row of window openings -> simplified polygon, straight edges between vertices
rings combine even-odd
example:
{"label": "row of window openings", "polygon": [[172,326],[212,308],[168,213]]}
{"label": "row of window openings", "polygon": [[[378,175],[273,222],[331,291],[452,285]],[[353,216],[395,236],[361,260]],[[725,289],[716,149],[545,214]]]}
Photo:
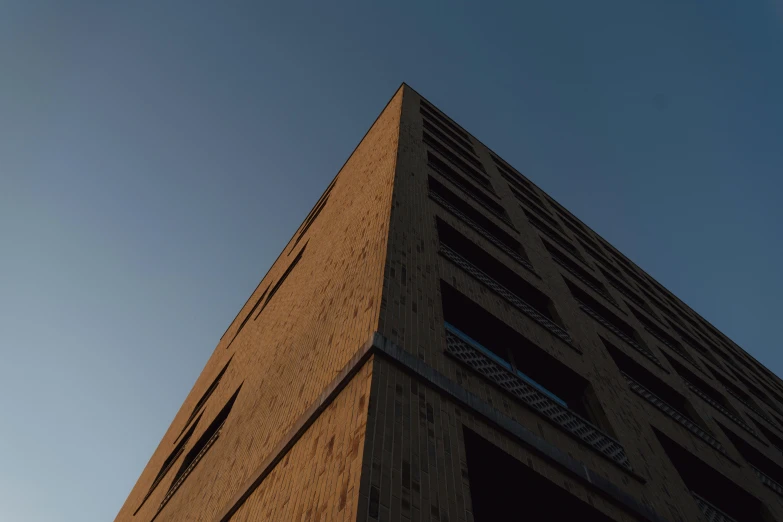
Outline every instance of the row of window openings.
{"label": "row of window openings", "polygon": [[[477,350],[560,405],[574,412],[611,434],[612,430],[587,381],[525,338],[516,331],[451,286],[441,280],[441,292],[445,326],[446,330],[457,336]],[[707,425],[687,399],[605,339],[601,338],[608,352],[620,370],[696,425],[702,427]],[[756,457],[749,455],[747,449],[738,448],[741,454],[753,465],[779,481],[783,471],[774,463],[759,453]],[[712,390],[701,379],[671,358],[676,365],[675,369],[682,377],[699,384],[704,390]],[[711,391],[712,398],[728,409],[732,406],[717,393]]]}
{"label": "row of window openings", "polygon": [[227,350],[237,338],[252,316],[254,321],[259,317],[261,313],[266,307],[302,258],[308,243],[305,244],[291,262],[287,268],[274,285],[269,286],[263,291],[238,328],[231,340],[226,346]]}
{"label": "row of window openings", "polygon": [[469,140],[454,130],[448,125],[444,123],[440,117],[422,105],[420,108],[420,112],[422,115],[425,128],[432,127],[436,127],[438,130],[446,135],[472,155],[477,156],[473,147]]}
{"label": "row of window openings", "polygon": [[424,134],[432,142],[432,135],[439,140],[449,152],[454,153],[462,159],[460,161],[466,162],[476,169],[485,174],[486,171],[482,163],[473,153],[469,152],[441,131],[439,128],[432,124],[425,118],[423,122]]}
{"label": "row of window openings", "polygon": [[[241,384],[198,439],[188,451],[173,478],[167,491],[158,507],[159,512],[185,480],[215,441],[229,415],[242,386]],[[133,516],[137,514],[175,463],[184,452],[203,416],[206,403],[216,390],[231,362],[230,358],[196,404],[175,441],[176,445],[164,462],[146,494],[135,511]]]}
{"label": "row of window openings", "polygon": [[[578,258],[583,260],[583,258],[577,249],[563,238],[559,236],[544,224],[541,219],[555,227],[558,230],[562,231],[562,227],[554,219],[543,214],[544,208],[538,208],[539,212],[531,219],[532,214],[527,211],[525,213],[535,226],[559,241],[557,242]],[[626,261],[618,256],[614,256],[626,269],[626,273],[636,281],[642,287],[642,291],[649,300],[655,304],[658,309],[674,320],[678,321],[677,317],[664,305],[651,296],[644,288],[650,288],[645,281],[644,281],[632,271],[633,267]],[[597,245],[590,240],[582,233],[577,230],[570,222],[573,218],[562,212],[557,212],[566,220],[566,224],[576,235],[584,248],[600,261],[602,256],[596,252]],[[485,197],[478,196],[475,198],[494,213],[503,219],[508,222],[508,216],[504,208],[500,204]],[[448,172],[452,178],[465,185],[464,177],[460,180],[457,173],[443,162],[436,159],[432,162],[440,172]],[[522,185],[513,179],[506,179],[512,183],[516,183],[516,190],[512,188],[518,198],[527,203],[532,208],[537,208],[529,202],[525,196],[516,192],[519,190],[527,190],[528,197],[538,198]],[[624,289],[631,295],[636,297],[634,301],[652,315],[652,311],[646,303],[626,287]],[[488,179],[482,176],[478,178],[488,185],[491,191],[491,185]],[[604,260],[602,264],[607,267],[613,268],[611,264]],[[502,165],[497,159],[498,165]],[[584,244],[590,241],[590,245]],[[517,179],[521,179],[517,175]]]}

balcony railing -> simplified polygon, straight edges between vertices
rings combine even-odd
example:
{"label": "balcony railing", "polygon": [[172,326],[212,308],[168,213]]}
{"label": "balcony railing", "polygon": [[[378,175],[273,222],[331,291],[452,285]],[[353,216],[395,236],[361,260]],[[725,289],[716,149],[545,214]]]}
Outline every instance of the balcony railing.
{"label": "balcony railing", "polygon": [[579,274],[578,271],[570,267],[568,262],[565,261],[556,255],[551,254],[552,259],[571,274],[592,290],[603,297],[615,306],[617,306],[616,301],[606,292],[596,286],[586,278]]}
{"label": "balcony railing", "polygon": [[532,272],[534,272],[532,265],[525,259],[502,242],[485,229],[476,223],[463,213],[444,199],[430,190],[429,197],[438,203],[492,243],[497,247],[516,261]]}
{"label": "balcony railing", "polygon": [[657,408],[676,421],[686,429],[700,438],[715,449],[726,456],[728,455],[725,449],[718,440],[675,408],[659,397],[630,376],[624,372],[621,372],[626,379],[631,390]]}
{"label": "balcony railing", "polygon": [[442,255],[467,272],[476,279],[482,283],[539,324],[553,334],[570,345],[572,340],[569,334],[562,328],[546,317],[537,310],[522,299],[475,266],[466,259],[445,244],[441,244],[440,251]]}
{"label": "balcony railing", "polygon": [[163,508],[178,490],[206,453],[208,451],[218,438],[222,430],[223,424],[221,424],[188,466],[177,480],[173,483],[161,502],[158,512],[163,509]]}
{"label": "balcony railing", "polygon": [[781,429],[778,423],[775,422],[771,419],[762,411],[757,407],[752,404],[728,387],[724,386],[727,392],[753,412],[773,426],[780,430]]}
{"label": "balcony railing", "polygon": [[660,367],[665,369],[660,360],[656,357],[654,353],[647,348],[639,344],[602,316],[580,300],[576,299],[581,309],[588,315],[625,342]]}
{"label": "balcony railing", "polygon": [[622,445],[588,421],[559,403],[515,373],[512,369],[491,357],[486,349],[468,341],[450,330],[446,330],[447,353],[496,384],[537,412],[562,428],[620,466],[630,470],[630,463]]}
{"label": "balcony railing", "polygon": [[693,491],[691,493],[704,516],[707,522],[737,522],[737,521],[703,498]]}
{"label": "balcony railing", "polygon": [[690,354],[680,347],[673,343],[672,343],[663,336],[658,333],[654,328],[651,328],[646,325],[644,325],[645,330],[651,334],[669,348],[682,357],[690,362],[694,366],[701,371],[703,371],[694,358]]}
{"label": "balcony railing", "polygon": [[750,466],[759,478],[764,485],[771,489],[780,496],[783,496],[783,486],[775,480],[770,477],[756,467],[749,463]]}
{"label": "balcony railing", "polygon": [[463,182],[447,171],[432,163],[427,163],[431,168],[443,176],[459,188],[474,201],[481,205],[484,208],[509,226],[515,229],[514,226],[508,217],[504,215],[497,209],[492,207],[481,199],[481,198],[473,193],[477,190]]}
{"label": "balcony railing", "polygon": [[725,416],[730,419],[736,424],[741,427],[755,437],[760,440],[759,434],[750,426],[717,401],[704,392],[698,387],[683,377],[683,379],[686,385],[690,390]]}

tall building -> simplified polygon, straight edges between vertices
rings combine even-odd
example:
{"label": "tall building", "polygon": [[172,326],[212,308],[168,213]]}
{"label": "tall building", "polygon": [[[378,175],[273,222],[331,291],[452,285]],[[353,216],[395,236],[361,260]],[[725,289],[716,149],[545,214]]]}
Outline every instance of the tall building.
{"label": "tall building", "polygon": [[232,322],[119,513],[117,521],[306,521],[485,522],[514,520],[770,522],[783,519],[783,382],[498,156],[408,86],[402,84]]}

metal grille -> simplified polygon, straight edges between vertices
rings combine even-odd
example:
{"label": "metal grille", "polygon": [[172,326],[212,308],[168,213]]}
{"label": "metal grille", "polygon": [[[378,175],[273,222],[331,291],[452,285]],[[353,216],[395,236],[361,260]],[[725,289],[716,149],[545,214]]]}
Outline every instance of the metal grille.
{"label": "metal grille", "polygon": [[727,456],[728,455],[724,447],[711,435],[704,429],[699,426],[675,408],[669,404],[624,372],[621,372],[626,379],[632,391],[636,393],[643,398],[670,417],[718,451]]}
{"label": "metal grille", "polygon": [[581,309],[600,324],[638,351],[663,369],[664,367],[659,359],[655,355],[655,354],[646,347],[644,347],[628,336],[598,313],[580,300],[576,299]]}
{"label": "metal grille", "polygon": [[679,346],[669,341],[663,336],[657,333],[656,330],[645,325],[644,327],[646,331],[650,333],[660,341],[679,355],[687,360],[693,365],[701,371],[703,371],[694,358],[687,352]]}
{"label": "metal grille", "polygon": [[783,496],[783,486],[760,470],[751,464],[750,466],[759,478],[763,484],[770,488],[776,493],[781,496]]}
{"label": "metal grille", "polygon": [[159,508],[158,511],[162,510],[163,508],[179,488],[207,452],[215,442],[219,436],[225,421],[224,421],[206,443],[193,460],[184,471],[180,477],[170,486],[169,490],[163,499]]}
{"label": "metal grille", "polygon": [[708,395],[695,385],[686,379],[682,378],[689,389],[703,400],[719,411],[738,425],[747,431],[755,437],[759,439],[759,434],[750,426],[717,401]]}
{"label": "metal grille", "polygon": [[569,266],[569,264],[555,255],[551,255],[552,259],[558,264],[565,269],[570,273],[595,292],[603,297],[611,303],[616,306],[618,306],[616,302],[609,294],[597,287],[587,279],[585,278],[575,270]]}
{"label": "metal grille", "polygon": [[514,226],[508,217],[486,203],[474,194],[475,188],[462,182],[449,172],[432,163],[427,163],[431,168],[443,176],[459,188],[474,201],[481,205],[481,206],[508,225],[512,228],[514,228]]}
{"label": "metal grille", "polygon": [[526,260],[486,230],[472,220],[463,213],[440,196],[430,190],[429,197],[431,198],[472,228],[516,261],[532,272],[535,272],[533,266]]}
{"label": "metal grille", "polygon": [[765,413],[750,403],[745,399],[726,386],[724,386],[727,392],[753,412],[760,417],[776,428],[780,429],[779,425],[768,417]]}
{"label": "metal grille", "polygon": [[604,433],[600,429],[567,408],[559,404],[548,396],[505,368],[468,342],[451,332],[446,331],[447,353],[462,362],[510,393],[536,411],[578,438],[597,451],[626,469],[632,469],[622,446],[619,442]]}
{"label": "metal grille", "polygon": [[550,229],[534,216],[529,215],[528,220],[541,232],[578,258],[583,260],[582,256],[576,248],[569,242],[552,231]]}
{"label": "metal grille", "polygon": [[441,244],[440,251],[445,257],[467,272],[535,321],[565,342],[570,344],[572,340],[569,334],[563,329],[543,315],[517,295],[513,293],[472,264],[466,259],[445,244]]}
{"label": "metal grille", "polygon": [[693,491],[690,491],[704,516],[707,522],[737,522],[736,520],[725,513],[715,506],[704,499]]}

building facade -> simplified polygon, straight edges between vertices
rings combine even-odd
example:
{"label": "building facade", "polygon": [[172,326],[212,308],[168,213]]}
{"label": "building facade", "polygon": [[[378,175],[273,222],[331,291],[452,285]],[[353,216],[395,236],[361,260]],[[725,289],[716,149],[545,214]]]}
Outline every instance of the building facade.
{"label": "building facade", "polygon": [[783,519],[783,382],[451,119],[403,83],[227,329],[189,395],[117,516],[117,521],[401,521],[477,522],[515,520],[770,522]]}

